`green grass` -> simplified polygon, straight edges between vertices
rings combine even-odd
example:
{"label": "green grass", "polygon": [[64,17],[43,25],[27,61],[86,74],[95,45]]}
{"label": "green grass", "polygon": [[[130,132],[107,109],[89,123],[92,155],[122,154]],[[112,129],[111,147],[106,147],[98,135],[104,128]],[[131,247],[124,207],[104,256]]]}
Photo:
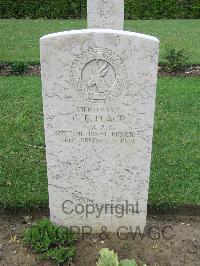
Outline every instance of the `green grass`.
{"label": "green grass", "polygon": [[[150,189],[150,203],[156,206],[171,207],[188,205],[189,206],[200,206],[200,156],[199,152],[200,148],[199,136],[200,128],[199,122],[200,96],[200,79],[196,78],[160,78],[158,84],[156,119],[154,134],[153,156]],[[48,204],[47,182],[44,143],[43,121],[41,91],[41,84],[38,77],[0,77],[0,108],[1,112],[0,123],[0,207],[33,207]]]}
{"label": "green grass", "polygon": [[73,256],[75,255],[75,250],[74,243],[76,239],[75,235],[66,228],[57,226],[45,218],[40,220],[27,229],[23,233],[23,243],[30,249],[35,253],[39,254],[42,258],[48,260],[52,260],[58,265],[63,265],[64,262],[71,261]]}
{"label": "green grass", "polygon": [[[1,42],[0,57],[0,61],[9,62],[17,61],[32,62],[39,62],[39,38],[46,34],[66,30],[86,28],[86,21],[74,20],[29,20],[31,19],[23,20],[11,20],[0,20],[0,36]],[[125,29],[127,30],[139,32],[152,35],[157,37],[161,40],[160,62],[163,62],[163,59],[166,49],[171,48],[184,49],[188,51],[190,55],[189,63],[198,64],[200,63],[200,19],[194,20],[152,20],[146,21],[142,20],[128,21],[125,22]]]}
{"label": "green grass", "polygon": [[156,117],[154,133],[153,155],[151,176],[150,191],[150,200],[152,204],[159,206],[179,206],[184,205],[188,206],[193,205],[200,206],[200,143],[199,139],[200,125],[199,123],[200,119],[200,79],[196,78],[161,78],[158,83],[157,102]]}
{"label": "green grass", "polygon": [[[11,78],[0,77],[0,108],[1,112],[0,119],[0,206],[9,207],[15,207],[34,206],[46,204],[48,200],[47,191],[47,183],[45,157],[44,143],[42,105],[40,83],[39,78],[33,78],[9,77]],[[36,148],[32,146],[42,147],[44,148]]]}

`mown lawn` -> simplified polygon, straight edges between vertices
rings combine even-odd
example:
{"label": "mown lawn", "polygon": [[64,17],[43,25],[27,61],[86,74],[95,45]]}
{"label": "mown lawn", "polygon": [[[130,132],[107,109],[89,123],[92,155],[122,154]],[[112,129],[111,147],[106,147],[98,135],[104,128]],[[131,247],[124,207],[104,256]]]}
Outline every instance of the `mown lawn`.
{"label": "mown lawn", "polygon": [[1,112],[0,119],[0,207],[24,207],[41,205],[46,204],[48,200],[47,189],[47,182],[45,156],[42,107],[40,82],[39,78],[11,77],[0,77],[0,108]]}
{"label": "mown lawn", "polygon": [[[29,20],[31,19],[23,20],[0,20],[0,36],[1,42],[0,57],[0,61],[7,62],[19,61],[39,63],[39,38],[44,35],[49,33],[67,30],[86,28],[86,21],[74,20]],[[128,21],[125,22],[125,28],[126,30],[139,32],[155,36],[159,38],[161,42],[160,62],[164,61],[164,56],[166,49],[171,48],[184,49],[189,52],[190,56],[188,63],[199,64],[200,62],[200,19],[194,20],[152,20],[146,21],[142,20]]]}
{"label": "mown lawn", "polygon": [[[200,147],[199,136],[200,128],[199,121],[200,117],[199,113],[200,103],[200,79],[196,78],[160,78],[158,84],[157,105],[154,138],[153,154],[150,189],[150,197],[149,201],[151,205],[163,207],[190,206],[200,206]],[[41,91],[41,85],[39,77],[0,77],[0,108],[1,112],[0,123],[0,207],[34,207],[48,204],[47,181],[44,143],[43,122]]]}
{"label": "mown lawn", "polygon": [[150,202],[155,205],[167,207],[167,206],[196,205],[200,206],[200,122],[200,78],[163,78],[158,81],[157,104],[155,121],[154,136],[153,154],[150,189]]}

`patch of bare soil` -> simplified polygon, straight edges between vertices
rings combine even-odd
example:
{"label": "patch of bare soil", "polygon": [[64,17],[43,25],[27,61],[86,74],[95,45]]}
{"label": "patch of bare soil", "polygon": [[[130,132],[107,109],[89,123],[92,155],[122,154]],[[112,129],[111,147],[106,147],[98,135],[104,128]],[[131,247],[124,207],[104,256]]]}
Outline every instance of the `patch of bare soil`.
{"label": "patch of bare soil", "polygon": [[[104,247],[112,249],[118,253],[120,259],[131,258],[135,258],[139,263],[143,262],[151,266],[200,266],[200,217],[150,216],[148,219],[148,224],[146,232],[144,236],[131,233],[131,228],[124,229],[123,234],[111,234],[89,235],[79,236],[76,245],[77,253],[72,263],[64,265],[79,266],[95,266],[99,250]],[[25,216],[21,215],[0,215],[0,266],[17,266],[21,265],[30,266],[51,266],[56,265],[49,261],[41,261],[39,257],[23,246],[21,233],[26,228],[30,226],[35,221],[45,216],[43,215],[32,215]]]}
{"label": "patch of bare soil", "polygon": [[40,76],[40,74],[41,70],[40,65],[28,65],[28,70],[25,72],[21,74],[17,73],[13,73],[11,70],[10,64],[2,64],[0,70],[0,76],[20,76],[18,75],[23,76],[32,76],[37,75],[35,76]]}
{"label": "patch of bare soil", "polygon": [[194,66],[191,66],[187,67],[183,70],[182,70],[175,72],[167,72],[163,66],[160,66],[159,68],[158,75],[161,77],[167,77],[165,76],[172,77],[200,77],[200,66],[198,65]]}
{"label": "patch of bare soil", "polygon": [[[161,77],[167,77],[165,76],[172,77],[200,77],[200,65],[192,65],[194,66],[189,66],[182,70],[175,72],[167,72],[163,66],[160,66],[158,71],[158,75]],[[32,75],[40,76],[40,74],[41,70],[40,65],[28,65],[28,70],[24,73],[23,74],[13,73],[11,70],[10,64],[2,64],[0,70],[0,76],[18,76],[16,75],[25,76],[34,76]]]}

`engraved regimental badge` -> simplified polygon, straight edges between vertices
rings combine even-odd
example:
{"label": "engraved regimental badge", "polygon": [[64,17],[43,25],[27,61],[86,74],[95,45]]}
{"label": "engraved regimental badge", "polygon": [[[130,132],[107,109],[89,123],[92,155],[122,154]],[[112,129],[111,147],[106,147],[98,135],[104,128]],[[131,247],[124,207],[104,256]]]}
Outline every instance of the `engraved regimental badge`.
{"label": "engraved regimental badge", "polygon": [[109,49],[99,48],[90,48],[78,56],[74,61],[71,68],[71,75],[73,87],[78,90],[79,94],[83,96],[87,101],[95,103],[102,102],[106,102],[118,97],[121,93],[127,86],[127,76],[125,64],[119,55]]}

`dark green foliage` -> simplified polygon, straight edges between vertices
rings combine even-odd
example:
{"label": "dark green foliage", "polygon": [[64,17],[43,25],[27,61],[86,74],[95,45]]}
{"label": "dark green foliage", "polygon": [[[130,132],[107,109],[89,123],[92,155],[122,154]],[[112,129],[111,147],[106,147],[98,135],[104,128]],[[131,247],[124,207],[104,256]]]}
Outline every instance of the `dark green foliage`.
{"label": "dark green foliage", "polygon": [[125,0],[125,17],[128,19],[150,19],[173,18],[199,18],[200,16],[200,1],[198,0],[165,0],[167,1],[159,0]]}
{"label": "dark green foliage", "polygon": [[42,219],[36,224],[35,224],[30,228],[25,231],[23,235],[24,237],[23,241],[25,245],[29,246],[34,252],[39,253],[43,253],[43,257],[46,259],[51,258],[57,263],[62,263],[71,259],[75,254],[75,249],[73,245],[75,239],[75,235],[67,230],[69,229],[63,227],[59,227],[53,224],[47,219]]}
{"label": "dark green foliage", "polygon": [[[66,18],[66,19],[73,18],[86,18],[87,9],[86,4],[87,0],[42,0],[44,1],[36,0],[0,0],[0,18]],[[167,1],[159,0],[125,0],[125,17],[128,19],[148,19],[171,18],[200,18],[200,0],[165,0]]]}
{"label": "dark green foliage", "polygon": [[10,69],[12,73],[17,75],[21,74],[26,73],[28,69],[28,65],[26,63],[22,62],[15,62],[10,65]]}
{"label": "dark green foliage", "polygon": [[56,263],[61,264],[67,261],[70,261],[75,254],[75,247],[72,246],[68,247],[67,247],[60,246],[53,249],[51,249],[44,253],[44,259],[51,259],[55,261]]}
{"label": "dark green foliage", "polygon": [[0,16],[2,18],[46,18],[50,19],[57,18],[81,18],[86,16],[86,0],[83,1],[79,0],[56,0],[58,1],[50,0],[42,0],[44,1],[36,0],[0,0],[1,11]]}
{"label": "dark green foliage", "polygon": [[165,56],[166,62],[166,67],[167,71],[172,72],[176,72],[180,70],[184,69],[185,66],[189,57],[189,56],[187,52],[188,51],[182,50],[171,49],[167,51]]}

